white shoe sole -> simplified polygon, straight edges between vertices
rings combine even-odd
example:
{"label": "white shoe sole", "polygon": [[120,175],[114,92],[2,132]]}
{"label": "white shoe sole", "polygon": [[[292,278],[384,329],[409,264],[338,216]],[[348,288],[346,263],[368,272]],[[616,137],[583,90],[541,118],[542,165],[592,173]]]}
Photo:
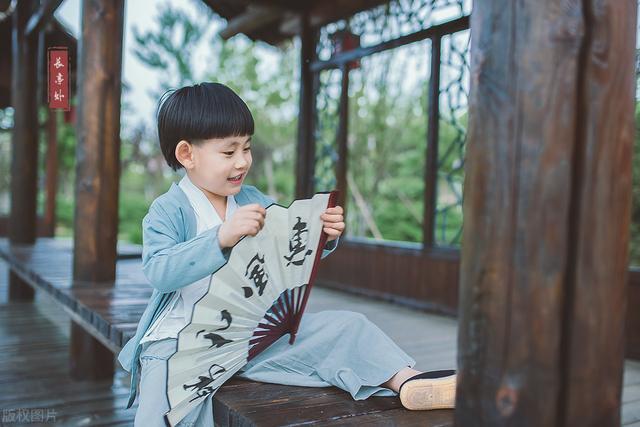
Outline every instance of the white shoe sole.
{"label": "white shoe sole", "polygon": [[406,409],[413,410],[450,409],[455,407],[456,383],[456,374],[442,378],[430,379],[416,379],[405,383],[400,391],[400,398],[401,402]]}

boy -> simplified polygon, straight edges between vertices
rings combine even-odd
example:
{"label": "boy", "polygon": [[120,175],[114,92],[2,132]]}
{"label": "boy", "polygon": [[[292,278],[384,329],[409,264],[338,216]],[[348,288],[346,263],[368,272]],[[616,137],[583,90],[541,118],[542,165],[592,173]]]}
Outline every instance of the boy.
{"label": "boy", "polygon": [[[166,394],[166,360],[176,351],[177,335],[190,319],[194,304],[208,291],[208,277],[228,260],[231,248],[245,235],[254,236],[262,229],[267,207],[274,202],[253,186],[242,184],[252,165],[251,138],[254,132],[253,118],[246,104],[229,87],[216,83],[204,83],[177,89],[160,100],[158,112],[158,135],[163,156],[172,169],[185,168],[186,175],[152,203],[143,221],[143,271],[154,289],[148,305],[140,320],[135,336],[124,346],[118,358],[124,369],[132,373],[128,408],[132,406],[137,393],[139,402],[135,425],[164,425],[163,414],[169,410]],[[289,347],[287,339],[279,340],[252,360],[239,374],[251,379],[295,385],[324,386],[336,385],[350,391],[355,398],[365,398],[372,394],[395,395],[390,389],[377,386],[393,376],[394,382],[388,385],[395,390],[409,377],[419,372],[406,367],[416,363],[362,315],[345,311],[327,311],[320,313],[305,313],[301,321],[296,344]],[[359,337],[374,346],[386,363],[382,370],[374,356],[366,362],[350,355],[348,343],[329,356],[310,346],[324,348],[340,339],[353,340],[356,329]],[[325,257],[335,249],[345,226],[342,206],[328,208],[321,216],[328,239],[321,257]],[[202,404],[179,424],[213,425],[210,395]],[[278,360],[289,366],[300,365],[299,371],[317,365],[317,372],[302,372],[298,375],[285,371],[267,369],[264,365]],[[334,379],[336,370],[349,367],[350,360],[358,362],[348,384]],[[302,359],[311,351],[320,358],[315,361]],[[374,377],[374,382],[364,382],[363,377]],[[404,368],[402,375],[393,375]]]}

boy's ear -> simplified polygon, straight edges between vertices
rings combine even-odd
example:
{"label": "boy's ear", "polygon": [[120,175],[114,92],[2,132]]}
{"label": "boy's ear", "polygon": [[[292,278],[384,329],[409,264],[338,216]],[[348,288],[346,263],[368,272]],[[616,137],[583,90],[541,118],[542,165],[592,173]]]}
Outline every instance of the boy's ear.
{"label": "boy's ear", "polygon": [[180,140],[175,149],[175,156],[178,162],[183,165],[184,169],[190,169],[194,166],[193,155],[193,149],[192,144],[185,140]]}

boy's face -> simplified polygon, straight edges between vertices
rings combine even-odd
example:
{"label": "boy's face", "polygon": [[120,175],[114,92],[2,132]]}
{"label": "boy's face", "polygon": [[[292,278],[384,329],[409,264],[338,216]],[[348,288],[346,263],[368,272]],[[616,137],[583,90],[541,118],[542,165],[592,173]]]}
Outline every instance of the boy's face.
{"label": "boy's face", "polygon": [[[252,163],[252,155],[250,150],[251,142],[251,136],[244,136],[209,139],[198,145],[190,144],[191,152],[190,161],[185,166],[192,181],[201,188],[215,195],[223,196],[234,195],[238,193]],[[241,175],[239,179],[235,180],[229,179]],[[180,150],[179,146],[176,151]]]}

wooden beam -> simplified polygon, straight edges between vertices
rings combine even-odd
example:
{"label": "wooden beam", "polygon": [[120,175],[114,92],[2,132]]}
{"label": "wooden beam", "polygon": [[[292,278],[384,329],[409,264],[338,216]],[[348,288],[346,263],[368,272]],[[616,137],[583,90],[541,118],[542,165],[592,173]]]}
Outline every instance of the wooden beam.
{"label": "wooden beam", "polygon": [[[12,80],[11,85],[12,105],[14,109],[14,125],[12,136],[11,206],[8,235],[12,244],[34,244],[36,237],[36,216],[38,149],[38,124],[36,91],[37,83],[37,57],[38,39],[34,37],[25,37],[24,31],[27,21],[37,6],[37,0],[25,0],[18,3],[13,13],[12,32]],[[9,300],[33,300],[34,290],[14,274],[9,275]]]}
{"label": "wooden beam", "polygon": [[27,37],[38,33],[51,19],[55,11],[64,0],[44,0],[36,12],[31,17],[28,22],[25,30],[25,34]]}
{"label": "wooden beam", "polygon": [[282,17],[284,10],[278,7],[270,6],[249,5],[246,10],[246,12],[228,21],[227,26],[220,31],[219,34],[225,40],[230,38],[239,33],[249,33],[264,26],[272,23],[278,20]]}
{"label": "wooden beam", "polygon": [[357,12],[375,7],[388,2],[388,0],[335,0],[320,2],[304,2],[292,0],[235,0],[242,6],[246,6],[247,11],[229,20],[227,27],[219,33],[222,38],[227,39],[239,33],[248,33],[261,30],[266,26],[280,20],[279,31],[285,38],[302,35],[302,13],[310,8],[309,22],[312,28],[318,28],[329,23],[348,18]]}
{"label": "wooden beam", "polygon": [[318,76],[310,71],[310,64],[316,57],[316,46],[318,34],[317,30],[311,28],[308,24],[308,12],[302,12],[304,25],[301,40],[300,85],[300,95],[298,129],[298,136],[296,166],[296,198],[304,198],[311,197],[314,193],[315,157],[315,139],[313,133]]}
{"label": "wooden beam", "polygon": [[[344,19],[348,19],[355,14],[361,11],[373,8],[382,4],[388,3],[389,0],[334,0],[330,1],[321,1],[313,3],[309,12],[309,25],[313,28],[319,28],[329,23]],[[298,13],[288,13],[282,22],[279,28],[281,33],[290,36],[301,35],[303,30],[302,14]]]}
{"label": "wooden beam", "polygon": [[631,161],[634,136],[636,1],[589,0],[564,8],[552,2],[505,2],[489,0],[471,14],[471,87],[465,185],[458,356],[459,373],[455,424],[481,426],[619,426],[623,360],[625,303],[631,197]]}
{"label": "wooden beam", "polygon": [[[76,192],[75,205],[73,275],[74,281],[93,282],[111,282],[115,279],[117,235],[118,231],[118,204],[120,165],[120,114],[124,0],[84,0],[82,11],[82,38],[79,60],[78,84],[79,90],[78,98]],[[111,351],[74,324],[71,333],[71,375],[78,379],[110,378],[113,374],[113,363],[104,363],[113,358]]]}
{"label": "wooden beam", "polygon": [[382,42],[376,45],[361,47],[351,50],[338,53],[334,55],[329,59],[324,61],[316,61],[311,64],[311,70],[314,72],[336,68],[338,68],[342,63],[355,61],[367,56],[394,49],[429,38],[434,38],[464,30],[469,29],[469,16],[465,16],[412,33],[390,40]]}

